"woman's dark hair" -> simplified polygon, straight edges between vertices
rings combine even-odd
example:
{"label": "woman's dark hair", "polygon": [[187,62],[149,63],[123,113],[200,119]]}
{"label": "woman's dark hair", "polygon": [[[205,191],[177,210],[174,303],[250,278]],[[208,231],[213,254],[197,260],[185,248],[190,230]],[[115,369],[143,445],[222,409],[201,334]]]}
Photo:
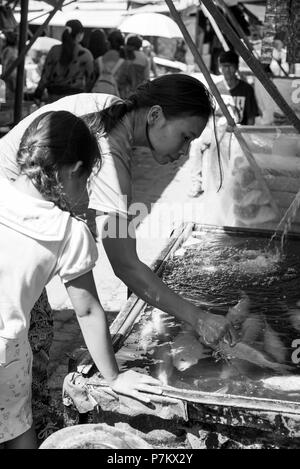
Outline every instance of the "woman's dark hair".
{"label": "woman's dark hair", "polygon": [[227,63],[232,64],[238,67],[239,65],[239,56],[233,51],[222,51],[219,56],[219,60],[220,64],[225,64]]}
{"label": "woman's dark hair", "polygon": [[134,60],[136,56],[134,51],[138,51],[141,48],[142,44],[142,38],[139,36],[135,34],[130,34],[126,37],[125,44],[125,45],[123,49],[123,53],[122,58],[124,58],[127,60]]}
{"label": "woman's dark hair", "polygon": [[103,29],[95,29],[91,32],[89,40],[88,48],[91,52],[94,58],[95,59],[101,56],[103,56],[108,49],[108,41],[105,33]]}
{"label": "woman's dark hair", "polygon": [[129,34],[127,37],[125,42],[127,46],[130,46],[134,48],[134,50],[140,50],[141,46],[142,48],[142,43],[143,41],[141,36],[134,34]]}
{"label": "woman's dark hair", "polygon": [[17,31],[11,30],[9,30],[4,33],[5,34],[6,44],[8,46],[16,46],[18,43],[18,35]]}
{"label": "woman's dark hair", "polygon": [[[151,81],[147,81],[138,86],[135,92],[130,95],[125,101],[114,104],[98,113],[97,119],[88,123],[94,132],[99,132],[100,127],[106,132],[110,132],[125,115],[133,110],[145,108],[149,108],[155,105],[160,105],[166,118],[171,119],[187,116],[198,116],[203,118],[207,121],[214,111],[214,102],[212,96],[206,87],[197,79],[181,73],[161,76]],[[86,123],[90,120],[85,119]]]}
{"label": "woman's dark hair", "polygon": [[110,45],[110,48],[115,50],[120,51],[124,45],[124,37],[121,31],[117,29],[115,29],[109,33],[107,38]]}
{"label": "woman's dark hair", "polygon": [[96,164],[100,167],[101,159],[99,148],[96,139],[82,119],[67,111],[51,111],[38,116],[29,126],[26,130],[22,138],[17,156],[17,162],[20,168],[20,173],[25,175],[29,178],[40,193],[47,199],[53,202],[63,210],[71,210],[65,197],[59,174],[60,170],[65,166],[74,164],[78,161],[82,161],[82,165],[80,168],[83,174],[89,175]]}
{"label": "woman's dark hair", "polygon": [[62,66],[66,66],[70,64],[73,58],[73,53],[75,45],[75,39],[77,35],[84,32],[83,26],[79,20],[70,20],[66,22],[65,29],[62,35],[62,42],[61,53],[60,57],[59,62]]}

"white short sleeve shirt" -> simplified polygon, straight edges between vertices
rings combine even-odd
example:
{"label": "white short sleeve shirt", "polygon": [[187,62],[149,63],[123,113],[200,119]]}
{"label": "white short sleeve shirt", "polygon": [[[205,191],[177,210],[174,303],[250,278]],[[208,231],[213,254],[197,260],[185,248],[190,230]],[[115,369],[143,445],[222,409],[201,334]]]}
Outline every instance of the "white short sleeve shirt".
{"label": "white short sleeve shirt", "polygon": [[9,339],[17,338],[21,332],[28,329],[31,310],[46,284],[51,280],[54,275],[58,274],[64,283],[79,277],[94,268],[98,254],[96,244],[85,223],[70,216],[68,212],[62,211],[51,202],[34,198],[18,191],[10,181],[4,179],[0,181],[0,336]]}

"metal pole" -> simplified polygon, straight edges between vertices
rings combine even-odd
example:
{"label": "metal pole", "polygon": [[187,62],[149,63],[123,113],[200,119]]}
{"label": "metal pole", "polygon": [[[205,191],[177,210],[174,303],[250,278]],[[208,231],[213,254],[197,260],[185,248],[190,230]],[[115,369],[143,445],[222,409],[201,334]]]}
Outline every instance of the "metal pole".
{"label": "metal pole", "polygon": [[257,179],[260,183],[262,188],[267,196],[274,211],[277,215],[278,211],[277,206],[269,189],[264,178],[260,168],[256,162],[248,145],[240,130],[237,126],[226,105],[223,100],[219,90],[213,80],[208,69],[207,68],[194,43],[174,5],[172,0],[165,0],[168,7],[173,18],[182,32],[183,36],[193,55],[197,64],[198,65],[215,97],[222,111],[226,118],[229,125],[233,130],[238,141],[250,165],[254,172]]}
{"label": "metal pole", "polygon": [[[24,79],[24,74],[25,56],[24,54],[19,62],[17,71],[16,86],[14,108],[14,126],[21,120],[22,116],[23,89]],[[19,45],[18,50],[20,55],[22,51],[25,47],[27,38],[27,28],[28,10],[29,0],[21,0],[21,16],[19,32]]]}
{"label": "metal pole", "polygon": [[[202,2],[214,17],[220,27],[234,46],[236,50],[242,57],[270,95],[298,132],[300,132],[300,121],[295,113],[282,96],[272,81],[268,77],[260,63],[248,48],[245,46],[224,16],[218,9],[212,0],[202,0]],[[167,4],[168,0],[166,0]]]}

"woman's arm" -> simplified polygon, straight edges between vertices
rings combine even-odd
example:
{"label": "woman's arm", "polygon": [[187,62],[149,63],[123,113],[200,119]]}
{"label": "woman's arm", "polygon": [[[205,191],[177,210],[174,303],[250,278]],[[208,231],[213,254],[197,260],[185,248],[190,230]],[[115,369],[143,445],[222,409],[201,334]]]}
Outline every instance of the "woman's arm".
{"label": "woman's arm", "polygon": [[[233,343],[233,331],[224,317],[204,312],[172,291],[150,268],[139,259],[136,250],[136,239],[132,236],[124,237],[124,233],[128,232],[128,226],[130,222],[123,217],[115,215],[109,215],[102,223],[102,239],[105,251],[116,275],[139,297],[151,305],[158,308],[191,325],[199,334],[206,343],[213,343],[219,340],[226,335],[229,341]],[[110,222],[112,226],[117,226],[118,230],[110,238],[108,235]],[[112,217],[117,217],[117,220],[112,220]],[[101,222],[96,224],[100,226]]]}
{"label": "woman's arm", "polygon": [[92,55],[90,51],[88,50],[86,50],[86,56],[87,54],[85,67],[86,85],[86,92],[90,92],[94,84],[94,60]]}
{"label": "woman's arm", "polygon": [[143,375],[130,370],[124,373],[120,373],[115,357],[107,321],[105,313],[99,301],[92,272],[91,271],[86,274],[66,283],[66,288],[77,316],[78,321],[85,341],[89,351],[99,371],[111,387],[116,392],[134,397],[144,402],[149,402],[149,399],[139,392],[151,392],[159,395],[162,391],[157,387],[161,382],[147,375]]}
{"label": "woman's arm", "polygon": [[94,67],[93,80],[92,84],[91,89],[92,90],[100,74],[99,61],[98,63],[99,59],[95,59],[94,62]]}

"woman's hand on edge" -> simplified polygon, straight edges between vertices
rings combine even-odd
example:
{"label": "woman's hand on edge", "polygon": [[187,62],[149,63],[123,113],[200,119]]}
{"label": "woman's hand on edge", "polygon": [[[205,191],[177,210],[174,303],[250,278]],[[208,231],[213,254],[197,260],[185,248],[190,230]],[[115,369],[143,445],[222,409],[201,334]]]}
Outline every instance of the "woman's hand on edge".
{"label": "woman's hand on edge", "polygon": [[149,393],[158,395],[162,395],[162,383],[158,380],[148,375],[142,374],[137,372],[133,370],[128,370],[128,371],[121,373],[112,381],[109,384],[113,391],[117,392],[116,393],[132,397],[140,401],[146,403],[148,403],[152,400],[143,393]]}

